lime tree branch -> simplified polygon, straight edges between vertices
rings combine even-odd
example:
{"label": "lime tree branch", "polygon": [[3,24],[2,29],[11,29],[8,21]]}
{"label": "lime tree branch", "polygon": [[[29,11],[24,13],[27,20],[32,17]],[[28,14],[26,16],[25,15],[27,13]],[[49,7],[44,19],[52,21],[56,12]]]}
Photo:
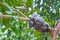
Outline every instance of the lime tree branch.
{"label": "lime tree branch", "polygon": [[23,14],[23,13],[16,9],[12,7],[11,7],[4,2],[5,3],[1,2],[0,1],[0,5],[2,5],[7,8],[10,8],[18,14],[26,18],[29,18],[27,17]]}
{"label": "lime tree branch", "polygon": [[0,15],[0,18],[7,18],[18,17],[15,19],[27,21],[30,19],[26,18],[17,16],[7,15]]}

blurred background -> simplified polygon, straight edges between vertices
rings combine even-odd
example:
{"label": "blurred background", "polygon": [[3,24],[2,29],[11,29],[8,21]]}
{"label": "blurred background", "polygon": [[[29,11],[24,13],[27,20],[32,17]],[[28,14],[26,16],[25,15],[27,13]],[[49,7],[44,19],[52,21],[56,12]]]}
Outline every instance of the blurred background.
{"label": "blurred background", "polygon": [[[60,19],[60,0],[0,0],[0,40],[46,40],[46,37],[47,37],[47,40],[51,40],[51,35],[49,33],[42,33],[35,30],[34,28],[31,28],[30,29],[28,28],[28,21],[25,21],[25,20],[19,20],[17,19],[17,15],[18,17],[22,17],[22,15],[21,14],[24,14],[26,17],[30,18],[33,13],[34,12],[36,11],[38,14],[41,15],[41,16],[51,27],[54,27],[54,26],[57,20]],[[4,18],[5,16],[3,17],[1,15],[9,15],[12,16],[11,18],[9,17],[9,18]],[[57,40],[60,40],[60,37],[58,35]],[[20,13],[22,13],[20,14]],[[8,17],[8,16],[7,17]]]}

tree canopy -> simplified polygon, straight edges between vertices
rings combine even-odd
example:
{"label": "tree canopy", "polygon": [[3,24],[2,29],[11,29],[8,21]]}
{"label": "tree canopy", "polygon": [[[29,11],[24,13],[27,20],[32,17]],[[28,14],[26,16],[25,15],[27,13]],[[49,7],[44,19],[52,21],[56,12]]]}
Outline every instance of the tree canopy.
{"label": "tree canopy", "polygon": [[[0,0],[0,40],[45,40],[46,36],[49,37],[46,39],[51,40],[51,35],[49,33],[45,33],[45,34],[44,36],[41,32],[37,32],[34,28],[29,29],[28,26],[28,20],[31,16],[33,13],[34,12],[36,11],[46,22],[48,22],[51,27],[54,27],[54,25],[56,22],[56,21],[60,19],[60,0]],[[57,39],[60,40],[59,36],[58,35]]]}

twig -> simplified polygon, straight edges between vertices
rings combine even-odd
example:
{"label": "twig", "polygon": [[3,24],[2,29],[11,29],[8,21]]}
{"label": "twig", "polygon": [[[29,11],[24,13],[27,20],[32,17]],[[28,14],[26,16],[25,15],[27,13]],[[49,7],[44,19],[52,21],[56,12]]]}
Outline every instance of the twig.
{"label": "twig", "polygon": [[[0,18],[12,18],[14,16],[10,15],[0,15]],[[22,17],[17,17],[18,20],[22,20],[27,21],[30,19]]]}
{"label": "twig", "polygon": [[27,17],[23,14],[23,13],[18,10],[14,8],[12,8],[13,10],[21,15],[26,18],[29,18]]}
{"label": "twig", "polygon": [[14,11],[18,13],[17,14],[21,15],[26,18],[29,18],[27,17],[23,14],[23,13],[16,9],[11,7],[5,3],[0,2],[0,4],[8,8],[10,8]]}

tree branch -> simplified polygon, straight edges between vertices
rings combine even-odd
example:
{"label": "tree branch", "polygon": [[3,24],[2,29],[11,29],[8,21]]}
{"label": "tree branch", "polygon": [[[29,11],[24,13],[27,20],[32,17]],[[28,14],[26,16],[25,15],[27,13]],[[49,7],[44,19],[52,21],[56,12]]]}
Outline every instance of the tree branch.
{"label": "tree branch", "polygon": [[[0,18],[12,18],[14,16],[10,15],[0,15]],[[20,20],[28,21],[29,19],[28,18],[20,17],[17,16],[17,19]]]}
{"label": "tree branch", "polygon": [[10,8],[14,11],[18,13],[17,14],[21,15],[26,18],[29,18],[27,17],[23,14],[23,13],[16,9],[11,7],[5,3],[0,2],[0,4],[8,8]]}
{"label": "tree branch", "polygon": [[55,25],[54,29],[52,33],[53,33],[52,38],[52,40],[57,40],[57,34],[59,37],[58,33],[60,30],[60,20],[58,20]]}

